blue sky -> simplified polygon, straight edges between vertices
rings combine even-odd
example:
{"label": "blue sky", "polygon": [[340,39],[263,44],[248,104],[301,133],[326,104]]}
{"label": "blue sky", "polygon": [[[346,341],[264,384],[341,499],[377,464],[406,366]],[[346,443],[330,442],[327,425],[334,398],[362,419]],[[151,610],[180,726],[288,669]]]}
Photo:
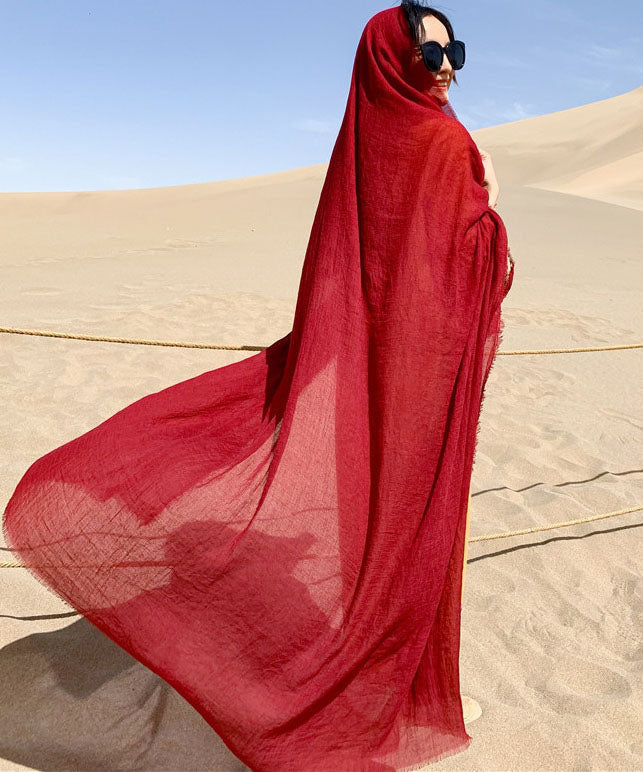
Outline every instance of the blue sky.
{"label": "blue sky", "polygon": [[[152,187],[213,181],[274,172],[328,161],[344,112],[355,50],[366,21],[387,5],[368,0],[324,0],[318,3],[269,0],[253,4],[215,0],[0,0],[1,69],[0,192],[63,191]],[[451,102],[468,130],[561,110],[624,93],[643,84],[643,24],[639,0],[626,0],[607,6],[594,0],[486,0],[464,0],[450,5],[432,4],[450,17],[456,36],[467,44],[467,62],[450,91]]]}

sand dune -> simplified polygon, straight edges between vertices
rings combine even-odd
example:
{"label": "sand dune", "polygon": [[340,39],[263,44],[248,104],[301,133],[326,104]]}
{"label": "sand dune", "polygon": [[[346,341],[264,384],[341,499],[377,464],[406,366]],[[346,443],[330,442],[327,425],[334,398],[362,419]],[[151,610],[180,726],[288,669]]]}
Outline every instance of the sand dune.
{"label": "sand dune", "polygon": [[[290,329],[303,258],[327,163],[279,173],[214,183],[125,191],[0,195],[2,325],[110,335],[233,344],[268,345]],[[467,729],[474,739],[470,749],[431,768],[467,770],[643,770],[642,528],[640,512],[608,520],[516,538],[471,544],[464,597],[461,661],[462,692],[480,701],[484,714]],[[516,263],[515,283],[506,303],[504,349],[600,345],[641,341],[643,332],[641,293],[643,89],[565,111],[472,132],[479,145],[491,152],[501,185],[500,212],[506,222]],[[0,569],[2,596],[0,639],[0,769],[244,769],[193,709],[167,685],[99,633],[21,569]],[[635,351],[499,358],[488,383],[473,481],[471,537],[548,524],[637,505],[643,501],[641,356]],[[247,352],[175,349],[4,335],[0,385],[2,394],[0,492],[5,501],[33,459],[87,430],[140,396],[246,356]]]}
{"label": "sand dune", "polygon": [[500,179],[507,183],[524,185],[582,196],[643,211],[643,85],[624,94],[567,110],[471,132],[478,144],[490,152]]}

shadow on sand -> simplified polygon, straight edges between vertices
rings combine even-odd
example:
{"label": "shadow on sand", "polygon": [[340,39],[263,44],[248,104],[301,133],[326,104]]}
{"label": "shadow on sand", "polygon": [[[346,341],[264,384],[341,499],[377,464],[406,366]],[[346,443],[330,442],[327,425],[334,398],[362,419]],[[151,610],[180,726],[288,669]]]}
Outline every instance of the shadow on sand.
{"label": "shadow on sand", "polygon": [[6,646],[0,652],[0,757],[37,770],[214,770],[224,772],[241,772],[249,769],[228,748],[197,711],[161,678],[141,664],[86,620],[82,619],[58,631],[30,635]]}

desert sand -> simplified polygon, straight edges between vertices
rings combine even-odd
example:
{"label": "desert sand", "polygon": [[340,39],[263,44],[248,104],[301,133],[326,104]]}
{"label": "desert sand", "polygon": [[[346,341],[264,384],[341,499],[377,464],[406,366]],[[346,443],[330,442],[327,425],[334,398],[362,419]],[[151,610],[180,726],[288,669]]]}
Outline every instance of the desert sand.
{"label": "desert sand", "polygon": [[[0,326],[87,334],[235,345],[268,345],[290,331],[301,267],[327,163],[264,176],[162,188],[97,192],[0,194],[1,261]],[[438,770],[643,770],[643,532],[641,511],[584,525],[469,545],[462,623],[461,687],[482,706],[482,716],[466,727],[473,740],[469,750],[430,766]],[[500,184],[499,212],[506,223],[516,264],[514,284],[504,304],[504,350],[628,344],[643,341],[643,85],[633,91],[576,108],[471,132],[479,147],[490,151]],[[246,770],[184,698],[83,619],[23,569],[0,569],[0,770],[57,769]],[[470,537],[540,526],[643,504],[642,355],[640,349],[554,355],[498,356],[487,385],[472,487]],[[3,506],[31,461],[89,429],[141,396],[250,355],[246,352],[156,347],[2,334],[0,495]],[[14,559],[4,547],[0,560]]]}

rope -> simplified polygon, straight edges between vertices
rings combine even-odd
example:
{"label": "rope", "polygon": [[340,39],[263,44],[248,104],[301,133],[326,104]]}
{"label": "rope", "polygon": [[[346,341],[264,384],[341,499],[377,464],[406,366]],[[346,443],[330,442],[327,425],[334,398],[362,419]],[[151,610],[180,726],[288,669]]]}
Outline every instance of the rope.
{"label": "rope", "polygon": [[630,508],[616,511],[604,514],[562,522],[551,525],[531,528],[490,535],[472,538],[468,539],[468,543],[486,541],[495,539],[504,538],[531,533],[546,531],[569,526],[622,515],[641,510],[643,509],[643,504]]}
{"label": "rope", "polygon": [[[574,525],[622,515],[641,510],[643,509],[643,505],[637,506],[604,514],[591,516],[546,526],[537,527],[478,537],[468,539],[468,543],[487,541],[495,539],[506,538],[526,534],[551,530]],[[17,562],[0,562],[0,568],[25,568],[26,566]]]}
{"label": "rope", "polygon": [[[7,327],[0,327],[0,333],[21,334],[50,337],[131,344],[208,349],[259,351],[265,350],[265,346],[244,345],[240,346],[147,340],[65,333],[42,330],[32,330]],[[573,353],[628,349],[643,348],[643,343],[593,347],[549,349],[545,350],[528,350],[498,351],[496,355],[519,355]]]}
{"label": "rope", "polygon": [[[209,349],[262,351],[267,347],[246,345],[242,346],[229,346],[225,345],[162,341],[154,341],[143,339],[132,339],[115,337],[84,335],[41,330],[31,330],[6,327],[0,327],[0,333],[21,334],[49,337],[132,344]],[[643,506],[634,507],[604,514],[549,525],[472,538],[468,539],[469,543],[486,541],[551,530],[622,515],[641,510]],[[498,351],[496,355],[519,355],[572,353],[643,348],[643,343],[593,347],[569,348],[539,350],[528,350]],[[11,562],[0,562],[0,568],[26,568],[22,563]]]}
{"label": "rope", "polygon": [[50,337],[122,343],[145,345],[151,345],[208,349],[244,350],[251,350],[260,351],[266,348],[261,346],[233,346],[162,341],[154,341],[142,339],[133,339],[75,334],[62,333],[50,331],[36,330],[25,330],[16,328],[4,327],[0,327],[0,333],[23,334]]}

